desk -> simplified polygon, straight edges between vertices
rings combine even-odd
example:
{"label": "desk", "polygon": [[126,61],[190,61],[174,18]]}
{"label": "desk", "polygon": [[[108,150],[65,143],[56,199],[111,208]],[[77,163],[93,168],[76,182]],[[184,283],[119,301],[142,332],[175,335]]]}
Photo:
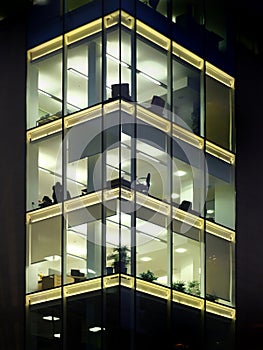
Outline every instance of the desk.
{"label": "desk", "polygon": [[[60,286],[61,286],[62,282],[62,277],[61,275],[53,274],[55,275],[43,276],[42,279],[42,290],[53,288]],[[69,276],[66,276],[66,283],[71,283],[75,282],[73,277]],[[40,289],[40,286],[39,287]]]}

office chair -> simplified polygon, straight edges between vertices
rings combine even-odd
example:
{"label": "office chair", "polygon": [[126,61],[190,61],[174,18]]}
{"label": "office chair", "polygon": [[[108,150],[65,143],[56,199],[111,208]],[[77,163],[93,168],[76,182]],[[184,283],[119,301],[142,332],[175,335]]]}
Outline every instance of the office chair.
{"label": "office chair", "polygon": [[121,84],[113,84],[111,85],[112,93],[112,98],[115,98],[119,97],[124,98],[130,100],[131,98],[129,94],[129,84],[127,83],[123,83]]}
{"label": "office chair", "polygon": [[146,177],[143,177],[137,178],[137,183],[135,187],[136,189],[137,190],[145,194],[148,194],[150,186],[150,180],[151,176],[149,172]]}
{"label": "office chair", "polygon": [[190,201],[183,200],[179,206],[179,210],[180,209],[184,211],[186,211],[191,210],[192,204]]}
{"label": "office chair", "polygon": [[160,97],[155,95],[152,97],[151,104],[151,105],[149,109],[155,113],[160,114],[164,113],[163,112],[164,107],[165,105],[165,101]]}

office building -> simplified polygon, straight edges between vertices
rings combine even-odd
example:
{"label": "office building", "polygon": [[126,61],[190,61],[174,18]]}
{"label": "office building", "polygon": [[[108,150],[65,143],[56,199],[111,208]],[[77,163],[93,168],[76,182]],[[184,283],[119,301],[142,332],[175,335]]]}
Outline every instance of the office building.
{"label": "office building", "polygon": [[17,26],[24,30],[25,46],[20,48],[21,66],[25,65],[19,81],[21,120],[13,127],[25,142],[18,168],[24,169],[23,188],[19,190],[25,204],[15,208],[20,219],[22,236],[16,244],[20,257],[24,256],[24,283],[17,284],[16,294],[23,294],[25,302],[25,328],[16,330],[21,340],[25,335],[24,349],[136,349],[164,347],[168,349],[234,349],[236,330],[236,146],[234,34],[231,21],[232,9],[216,3],[207,4],[190,1],[66,1],[55,1],[35,2],[26,9],[26,16],[17,21]]}

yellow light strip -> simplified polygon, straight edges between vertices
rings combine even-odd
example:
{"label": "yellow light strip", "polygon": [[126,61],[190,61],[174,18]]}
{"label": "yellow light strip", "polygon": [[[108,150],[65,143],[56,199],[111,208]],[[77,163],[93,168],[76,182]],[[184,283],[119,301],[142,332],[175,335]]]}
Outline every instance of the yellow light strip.
{"label": "yellow light strip", "polygon": [[191,52],[175,42],[172,42],[172,53],[185,61],[196,67],[201,70],[202,68],[203,70],[204,63],[203,59],[196,55]]}
{"label": "yellow light strip", "polygon": [[[164,299],[169,300],[171,296],[170,288],[146,281],[122,274],[116,274],[108,276],[104,276],[102,281],[100,277],[94,279],[68,285],[64,286],[65,297],[67,297],[99,290],[101,290],[102,285],[103,281],[103,288],[108,288],[120,285],[132,289],[134,288],[136,282],[136,290],[142,292]],[[62,287],[52,289],[33,293],[26,296],[26,305],[29,306],[62,298]],[[172,301],[198,309],[204,309],[205,304],[203,299],[198,297],[172,290]],[[235,319],[236,314],[235,309],[208,301],[206,303],[206,311],[231,319]]]}
{"label": "yellow light strip", "polygon": [[235,80],[234,78],[218,68],[208,62],[206,62],[205,65],[206,70],[206,74],[217,80],[222,83],[231,88],[234,88],[235,84]]}
{"label": "yellow light strip", "polygon": [[121,23],[125,26],[130,29],[133,29],[134,27],[134,25],[135,21],[133,17],[127,13],[123,11],[121,11]]}
{"label": "yellow light strip", "polygon": [[91,206],[95,204],[101,203],[102,199],[102,192],[101,190],[96,192],[82,196],[68,200],[69,201],[64,202],[66,212],[72,212],[72,211]]}
{"label": "yellow light strip", "polygon": [[61,287],[57,287],[59,288],[49,289],[51,290],[42,291],[27,295],[26,298],[26,305],[32,305],[50,301],[60,299],[62,296],[62,291]]}
{"label": "yellow light strip", "polygon": [[185,223],[191,226],[193,226],[201,230],[203,229],[204,225],[204,221],[203,219],[192,214],[184,211],[178,208],[174,207],[173,206],[172,211],[173,219],[175,219]]}
{"label": "yellow light strip", "polygon": [[167,133],[170,131],[171,122],[150,111],[138,105],[137,108],[137,117],[141,120]]}
{"label": "yellow light strip", "polygon": [[60,215],[61,215],[62,211],[62,209],[61,204],[54,204],[54,205],[29,212],[26,215],[26,220],[27,224],[36,222],[53,217]]}
{"label": "yellow light strip", "polygon": [[153,43],[158,45],[166,50],[168,50],[170,46],[170,40],[166,37],[155,30],[153,30],[153,29],[142,22],[138,20],[136,21],[137,27],[137,32],[144,37],[153,42]]}
{"label": "yellow light strip", "polygon": [[103,287],[106,288],[107,288],[119,285],[120,283],[120,276],[119,274],[115,274],[110,276],[105,276],[103,279]]}
{"label": "yellow light strip", "polygon": [[206,231],[214,235],[229,241],[235,242],[235,232],[231,230],[224,227],[218,225],[214,223],[207,220],[206,223]]}
{"label": "yellow light strip", "polygon": [[200,298],[187,294],[173,290],[172,293],[172,301],[189,306],[199,309],[204,309],[204,300]]}
{"label": "yellow light strip", "polygon": [[159,297],[163,299],[169,299],[170,295],[170,289],[166,287],[158,285],[154,283],[153,283],[138,279],[136,279],[136,290],[142,292],[153,295],[157,297]]}
{"label": "yellow light strip", "polygon": [[135,281],[134,277],[128,276],[123,274],[119,277],[121,277],[120,284],[125,287],[129,288],[134,289],[134,285]]}
{"label": "yellow light strip", "polygon": [[66,296],[67,297],[94,291],[101,289],[101,278],[94,278],[96,279],[89,280],[79,283],[75,283],[68,285],[64,286],[65,297]]}
{"label": "yellow light strip", "polygon": [[63,36],[60,36],[53,39],[35,47],[29,50],[28,51],[28,60],[31,61],[35,60],[43,56],[47,55],[52,52],[53,52],[62,48],[62,42],[63,44],[62,37]]}
{"label": "yellow light strip", "polygon": [[153,210],[164,215],[169,215],[170,211],[170,205],[162,202],[162,201],[152,198],[137,191],[136,196],[137,204],[138,204]]}
{"label": "yellow light strip", "polygon": [[220,316],[232,319],[235,319],[236,317],[236,313],[235,309],[228,307],[215,303],[208,301],[206,303],[206,311],[215,314],[220,315]]}
{"label": "yellow light strip", "polygon": [[68,116],[66,117],[65,118],[65,127],[68,128],[69,128],[82,123],[93,119],[101,116],[102,114],[102,106],[101,104],[86,109]]}
{"label": "yellow light strip", "polygon": [[56,133],[61,131],[62,129],[62,120],[61,118],[54,121],[35,128],[28,131],[27,132],[27,142],[31,142],[42,138]]}
{"label": "yellow light strip", "polygon": [[119,196],[119,187],[116,188],[108,190],[105,190],[104,193],[104,199],[107,200],[117,199]]}
{"label": "yellow light strip", "polygon": [[206,152],[226,162],[230,164],[235,164],[235,155],[232,153],[216,145],[209,141],[206,141],[206,145],[205,143],[206,148]]}
{"label": "yellow light strip", "polygon": [[106,114],[119,110],[120,106],[120,102],[119,100],[115,100],[115,101],[108,103],[104,104],[103,109],[104,114]]}
{"label": "yellow light strip", "polygon": [[121,188],[121,198],[126,200],[129,201],[133,201],[134,199],[134,191],[131,191]]}
{"label": "yellow light strip", "polygon": [[66,34],[65,35],[65,41],[66,45],[69,45],[83,39],[96,33],[102,30],[102,18],[96,20],[78,28],[71,31]]}
{"label": "yellow light strip", "polygon": [[119,23],[119,19],[120,11],[118,11],[120,10],[116,11],[110,14],[105,16],[104,19],[104,24],[105,28],[109,28]]}
{"label": "yellow light strip", "polygon": [[179,126],[180,125],[173,124],[172,130],[173,136],[174,137],[179,139],[199,149],[203,149],[204,147],[204,140],[200,137],[189,131]]}

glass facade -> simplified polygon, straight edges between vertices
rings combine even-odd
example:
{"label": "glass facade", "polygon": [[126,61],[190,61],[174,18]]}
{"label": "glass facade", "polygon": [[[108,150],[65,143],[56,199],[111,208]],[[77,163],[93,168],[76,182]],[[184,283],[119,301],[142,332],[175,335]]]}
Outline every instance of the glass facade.
{"label": "glass facade", "polygon": [[[74,346],[80,349],[118,349],[122,340],[130,350],[156,344],[152,337],[157,333],[169,341],[172,348],[185,348],[202,349],[206,343],[212,349],[231,349],[234,337],[235,303],[235,133],[233,104],[234,92],[234,78],[205,57],[190,50],[188,46],[174,40],[173,35],[165,35],[153,26],[118,7],[109,11],[97,1],[68,1],[63,13],[64,27],[54,36],[28,47],[27,91],[27,211],[26,215],[27,237],[26,282],[27,318],[27,348],[33,350],[50,348],[63,349]],[[160,16],[167,26],[181,22],[177,17],[190,8],[176,7],[177,1],[136,1],[138,15],[141,9],[149,11],[149,16]],[[78,16],[88,10],[95,12],[97,5],[98,15],[86,22]],[[203,9],[196,7],[195,16],[201,21]],[[217,329],[215,336],[211,329],[213,323]]]}

